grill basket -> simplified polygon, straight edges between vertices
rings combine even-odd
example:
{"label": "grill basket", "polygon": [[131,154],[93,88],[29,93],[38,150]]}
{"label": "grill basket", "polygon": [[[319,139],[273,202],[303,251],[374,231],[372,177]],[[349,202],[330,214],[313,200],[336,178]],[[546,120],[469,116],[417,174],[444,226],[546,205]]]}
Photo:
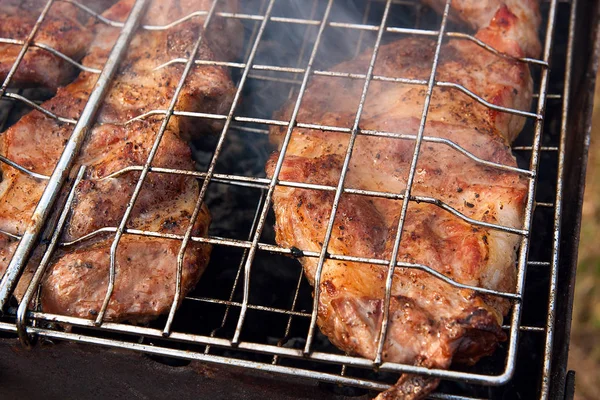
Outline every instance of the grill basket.
{"label": "grill basket", "polygon": [[[561,399],[572,396],[573,378],[566,368],[580,217],[598,50],[597,42],[598,1],[543,1],[543,57],[539,60],[523,59],[533,70],[535,99],[531,111],[503,110],[528,117],[526,126],[513,147],[521,173],[530,179],[529,195],[523,228],[512,232],[522,237],[518,267],[518,284],[504,328],[510,339],[473,367],[454,366],[448,370],[433,370],[386,362],[382,364],[341,353],[314,327],[316,309],[297,257],[341,257],[276,246],[274,239],[271,197],[276,182],[264,176],[264,164],[269,155],[268,130],[270,126],[315,126],[273,119],[273,112],[290,99],[300,99],[311,76],[329,76],[333,79],[386,80],[379,76],[327,72],[328,68],[365,50],[411,35],[427,36],[441,43],[447,39],[476,40],[459,25],[412,0],[246,0],[239,14],[220,12],[219,8],[193,13],[190,17],[212,18],[241,19],[246,33],[244,58],[235,62],[195,61],[200,64],[218,64],[230,67],[238,91],[229,115],[198,114],[191,117],[225,121],[222,134],[192,143],[198,172],[192,173],[206,189],[205,201],[214,217],[208,238],[190,238],[215,245],[211,261],[197,288],[183,299],[179,308],[145,326],[89,320],[45,313],[36,308],[36,280],[20,305],[10,294],[31,249],[43,243],[49,255],[59,246],[73,245],[58,241],[62,218],[44,218],[20,239],[19,249],[0,284],[0,299],[5,314],[0,318],[0,383],[9,396],[51,394],[58,398],[97,393],[97,397],[115,396],[166,397],[176,391],[179,397],[276,398],[341,398],[371,395],[390,386],[404,371],[441,377],[443,381],[432,399],[534,398]],[[0,128],[7,128],[49,95],[42,90],[0,90]],[[110,82],[109,70],[120,65],[119,44],[125,49],[143,9],[144,0],[137,1],[99,81],[102,88]],[[39,203],[41,209],[51,210],[59,191],[75,186],[83,171],[73,171],[68,181],[55,174],[43,178],[56,187],[55,196]],[[477,94],[450,82],[437,81],[433,79],[421,82],[397,79],[397,83],[457,89],[490,107]],[[78,121],[68,121],[81,136],[94,119],[84,114]],[[148,169],[148,173],[191,174],[187,171],[162,171],[150,168],[151,158],[147,163],[120,173]],[[68,171],[75,154],[63,154],[57,169]],[[57,340],[107,346],[113,351],[73,343],[44,346]],[[102,104],[102,89],[89,97],[88,107]],[[70,204],[68,199],[56,207],[66,217]],[[402,132],[363,132],[359,134],[391,136]],[[117,227],[105,227],[99,234],[117,234]],[[14,45],[36,47],[35,38]],[[31,352],[17,351],[17,337]],[[123,234],[150,235],[157,233],[129,230]],[[285,186],[306,187],[298,182],[277,182]],[[426,131],[423,138],[407,137],[402,140],[429,141]],[[119,349],[144,353],[142,357],[122,353]],[[411,199],[440,205],[435,198]],[[323,130],[340,131],[339,127],[316,126]],[[446,143],[456,151],[467,152],[452,143]],[[154,114],[168,115],[171,110],[157,110]],[[373,194],[401,198],[397,193]],[[172,62],[190,63],[185,57]],[[318,189],[339,192],[337,187]],[[139,29],[170,29],[143,26]],[[388,266],[389,260],[374,261]]]}

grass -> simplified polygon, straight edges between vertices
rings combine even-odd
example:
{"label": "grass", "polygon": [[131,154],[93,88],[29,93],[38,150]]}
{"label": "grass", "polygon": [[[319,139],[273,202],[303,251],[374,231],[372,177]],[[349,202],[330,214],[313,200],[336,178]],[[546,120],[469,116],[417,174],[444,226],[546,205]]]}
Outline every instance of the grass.
{"label": "grass", "polygon": [[600,348],[597,344],[600,339],[600,85],[596,85],[596,90],[591,143],[588,165],[582,220],[582,226],[574,304],[571,340],[569,359],[569,368],[576,371],[576,400],[597,400],[600,395]]}

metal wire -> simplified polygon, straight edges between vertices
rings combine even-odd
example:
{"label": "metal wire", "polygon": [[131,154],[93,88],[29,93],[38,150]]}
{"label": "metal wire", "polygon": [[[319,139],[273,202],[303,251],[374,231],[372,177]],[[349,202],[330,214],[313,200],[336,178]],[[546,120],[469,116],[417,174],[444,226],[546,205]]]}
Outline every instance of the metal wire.
{"label": "metal wire", "polygon": [[[338,184],[336,188],[333,204],[330,213],[329,219],[315,274],[313,310],[311,317],[310,326],[304,350],[305,355],[310,353],[316,327],[316,323],[318,312],[320,292],[321,287],[320,284],[323,267],[328,253],[328,248],[332,233],[338,207],[340,202],[345,180],[349,167],[350,160],[354,149],[354,144],[356,140],[360,121],[374,69],[382,39],[384,30],[390,10],[391,2],[387,1],[370,61],[357,112],[356,112],[354,121]],[[281,161],[286,156],[283,151],[280,155]]]}
{"label": "metal wire", "polygon": [[[222,150],[228,130],[233,118],[233,115],[239,103],[249,72],[249,68],[246,68],[238,84],[238,87],[217,144],[211,161],[198,196],[194,210],[190,219],[189,225],[185,233],[178,256],[177,292],[165,328],[163,332],[166,337],[169,334],[172,321],[180,294],[181,278],[181,271],[183,267],[183,258],[186,248],[191,236],[194,224],[203,203],[210,182],[215,169],[217,160]],[[265,30],[268,19],[273,9],[275,0],[270,0],[265,13],[265,17],[262,22],[248,58],[247,65],[251,65],[256,55],[260,41]],[[190,69],[193,64],[194,55],[188,62]],[[217,4],[216,0],[213,6]]]}
{"label": "metal wire", "polygon": [[[536,202],[534,196],[541,152],[557,154],[559,158],[558,188],[562,188],[562,171],[564,167],[564,138],[569,90],[569,76],[565,76],[565,85],[563,94],[548,94],[548,68],[558,0],[551,0],[542,60],[524,58],[519,60],[540,67],[541,75],[536,112],[510,109],[494,105],[459,84],[435,81],[435,73],[442,41],[446,38],[473,41],[488,51],[504,56],[471,35],[446,31],[448,3],[440,27],[435,30],[386,26],[386,19],[392,3],[418,5],[415,1],[386,1],[384,12],[379,25],[366,25],[367,18],[356,24],[332,21],[330,15],[334,0],[329,0],[321,18],[316,20],[313,13],[308,19],[272,16],[273,0],[257,14],[249,14],[216,12],[216,0],[210,10],[197,12],[163,26],[141,26],[148,30],[170,29],[191,18],[203,17],[205,29],[214,16],[249,21],[257,26],[243,63],[196,60],[196,51],[203,37],[198,37],[193,54],[156,67],[165,68],[174,63],[185,63],[186,67],[167,110],[154,110],[134,118],[126,123],[156,115],[165,116],[146,163],[142,166],[133,166],[111,173],[105,179],[132,172],[141,172],[129,206],[119,226],[105,227],[69,242],[57,243],[62,249],[102,235],[115,235],[111,249],[110,282],[102,309],[95,321],[28,310],[28,300],[19,305],[19,327],[0,322],[0,330],[19,332],[25,344],[28,334],[85,342],[225,364],[231,364],[380,390],[387,389],[387,384],[350,377],[343,375],[282,366],[278,362],[279,358],[304,359],[370,369],[377,365],[381,371],[401,373],[406,372],[490,385],[504,384],[514,371],[519,333],[546,334],[542,394],[548,390],[554,316],[551,308],[546,327],[520,325],[526,271],[528,266],[548,270],[551,275],[551,288],[555,287],[558,262],[558,242],[560,226],[556,224],[551,261],[527,261],[534,206],[554,210],[555,222],[560,221],[562,190],[557,190],[555,203]],[[499,375],[429,369],[383,361],[381,355],[389,317],[391,278],[395,267],[410,268],[424,271],[454,286],[514,300],[510,324],[502,327],[510,336],[504,371]],[[358,134],[415,141],[415,145],[408,183],[412,180],[421,142],[429,142],[446,146],[480,164],[501,170],[519,173],[530,180],[524,226],[516,228],[476,221],[435,198],[411,195],[411,185],[402,193],[367,191],[345,186],[344,181],[353,144]],[[425,265],[397,262],[395,256],[399,248],[404,218],[410,201],[426,202],[437,206],[471,224],[522,236],[518,265],[518,284],[516,293],[500,292],[458,283]],[[328,259],[388,266],[384,312],[376,360],[316,351],[311,346],[315,336],[320,270]],[[164,329],[157,329],[102,321],[114,286],[114,262],[119,239],[124,234],[173,239],[182,241],[178,256],[176,292]],[[462,92],[481,104],[495,110],[534,119],[535,134],[532,146],[515,146],[513,150],[532,153],[528,170],[482,160],[449,139],[425,136],[423,130],[427,115],[427,105],[434,87],[445,87]],[[228,300],[188,295],[184,301],[218,304],[225,308],[221,325],[205,336],[171,330],[181,296],[181,263],[188,241],[244,249]],[[337,206],[343,193],[402,200],[403,206],[392,257],[386,260],[327,253],[327,247]],[[285,248],[260,241],[276,185],[333,192],[335,197],[321,252]],[[187,229],[183,235],[172,235],[126,228],[127,219],[145,178],[150,173],[175,174],[203,179],[202,187]],[[312,312],[296,309],[302,277],[300,273],[289,309],[252,304],[249,300],[251,270],[257,251],[297,257],[311,257],[319,259]],[[297,182],[279,181],[278,177],[292,132],[295,128],[312,129],[349,134],[349,144],[338,186],[318,185]],[[418,135],[358,129],[358,122],[370,81],[393,82],[426,86],[427,94]],[[202,172],[152,167],[152,160],[169,119],[172,115],[225,121],[207,172]],[[211,182],[258,188],[262,193],[247,241],[214,236],[200,237],[192,235],[194,222],[206,195]],[[232,128],[260,134],[269,132],[256,126],[279,126],[287,129],[272,179],[214,172],[227,134]],[[365,80],[353,128],[346,128],[296,122],[296,118],[311,76]],[[242,70],[235,99],[228,115],[175,111],[174,106],[186,76],[194,65],[218,65]],[[383,33],[407,34],[437,37],[437,45],[430,80],[415,80],[373,75],[373,69]],[[239,97],[248,78],[283,80],[277,77],[252,75],[257,71],[293,75],[288,81],[298,87],[295,106],[289,121],[239,116],[234,115]],[[326,27],[358,30],[362,42],[364,32],[378,33],[368,72],[362,75],[313,69]],[[266,26],[271,23],[298,24],[317,31],[306,68],[300,67],[300,56],[296,68],[253,63]],[[241,340],[245,317],[249,309],[287,315],[288,319],[282,339],[275,346]],[[46,321],[100,331],[116,332],[124,335],[164,338],[168,344],[172,341],[206,345],[204,353],[175,350],[166,346],[148,346],[123,340],[100,338],[89,334],[80,335],[37,326],[28,326],[27,321]],[[551,99],[562,100],[564,105],[560,146],[542,146],[542,131],[546,102]],[[303,350],[282,346],[288,337],[293,317],[311,321]],[[257,363],[209,354],[212,347],[229,349],[233,346],[242,351],[272,355],[271,363]],[[224,327],[232,306],[240,311],[232,339],[216,337],[217,330]],[[106,19],[78,3],[69,1],[107,24],[121,28],[123,24]],[[233,301],[243,267],[243,301]],[[16,94],[6,92],[3,97],[26,102],[32,107],[40,106]],[[467,397],[441,394],[432,397],[443,399],[467,399]],[[46,115],[61,120],[59,116],[42,109]],[[574,23],[575,7],[571,6],[571,24]],[[19,165],[12,165],[23,172],[32,174]],[[38,285],[32,282],[30,295]],[[307,33],[302,48],[307,49]],[[569,34],[572,42],[573,28],[572,24]],[[37,268],[36,273],[43,274],[43,268]],[[73,125],[79,121],[64,120]]]}
{"label": "metal wire", "polygon": [[[423,136],[422,140],[427,142],[444,144],[458,151],[477,163],[505,171],[514,172],[532,177],[536,174],[533,171],[488,161],[480,158],[449,139],[436,137]],[[374,136],[407,140],[416,140],[416,135],[365,129],[361,129],[357,134],[359,135]],[[351,129],[348,128],[326,125],[304,123],[298,122],[295,127],[300,128],[318,130],[326,132],[351,133]],[[270,126],[287,126],[288,122],[279,120],[236,116],[232,119],[237,122],[264,124]],[[226,116],[215,114],[180,111],[174,111],[174,115],[219,120],[225,120]],[[165,114],[165,110],[152,110],[124,122],[127,124],[152,116]],[[128,172],[130,167],[114,172],[111,176],[117,176],[123,172]],[[519,146],[517,150],[531,150],[531,146]],[[547,151],[556,150],[555,148],[544,147],[543,150]],[[257,132],[268,134],[268,130],[262,130]]]}
{"label": "metal wire", "polygon": [[85,172],[85,166],[81,166],[74,181],[64,207],[50,241],[38,268],[36,270],[17,311],[17,325],[18,333],[21,343],[30,348],[31,344],[26,329],[26,315],[28,307],[33,297],[38,290],[38,286],[57,246],[71,206],[75,196],[77,186],[83,177]]}
{"label": "metal wire", "polygon": [[[514,301],[512,309],[511,326],[509,337],[508,353],[505,371],[501,375],[496,378],[499,383],[507,383],[512,377],[516,368],[517,347],[519,334],[519,328],[522,311],[522,301]],[[521,242],[519,253],[516,293],[522,296],[524,291],[527,268],[527,261],[529,249],[529,240],[524,237]],[[550,60],[552,48],[552,42],[554,31],[558,0],[553,0],[550,4],[543,53],[543,60],[548,64]],[[534,135],[530,165],[530,171],[537,171],[540,163],[540,152],[543,130],[543,119],[538,119],[535,124]],[[529,183],[528,192],[523,229],[530,230],[533,223],[533,207],[535,200],[536,179],[530,179]],[[541,78],[539,86],[539,91],[540,95],[538,99],[537,110],[537,114],[543,114],[546,106],[546,95],[548,87],[550,75],[548,68],[543,68],[541,72]]]}
{"label": "metal wire", "polygon": [[[528,231],[503,225],[490,223],[470,218],[446,203],[436,198],[424,196],[410,196],[409,201],[432,204],[450,213],[475,226],[484,227],[505,232],[524,236],[528,235]],[[267,189],[270,180],[266,178],[261,178],[212,173],[212,180],[233,185],[236,184],[244,186]],[[398,200],[405,200],[405,194],[359,189],[348,187],[342,188],[343,193]],[[337,188],[333,186],[290,181],[279,181],[279,186],[335,192]],[[202,172],[156,167],[151,167],[150,172],[167,174],[182,175],[206,179],[210,174]],[[123,174],[142,170],[142,166],[130,166],[103,177],[102,176],[101,180],[113,178]],[[545,203],[535,203],[540,206],[550,207],[553,204]],[[85,238],[91,237],[101,230],[88,233]],[[82,239],[77,239],[74,241],[79,241]]]}
{"label": "metal wire", "polygon": [[[495,381],[495,377],[483,374],[466,373],[449,370],[439,370],[394,363],[384,362],[378,369],[382,371],[390,372],[424,374],[447,379],[464,380],[474,383],[490,384],[490,380]],[[239,350],[299,359],[306,359],[302,349],[297,349],[242,341],[236,346]],[[330,353],[313,351],[310,356],[310,360],[339,364],[346,364],[353,367],[371,369],[373,361],[362,358]],[[129,335],[159,338],[163,338],[162,330],[153,328],[118,323],[104,322],[101,330]],[[61,324],[98,329],[92,320],[33,311],[26,313],[29,318]],[[178,332],[172,332],[168,339],[175,341],[210,345],[215,347],[230,348],[231,344],[228,339]],[[75,335],[86,341],[94,342],[97,338],[85,335]],[[540,332],[538,327],[523,327],[523,331]],[[128,345],[132,344],[124,338],[114,342]],[[188,351],[189,355],[182,358],[194,358],[197,353]],[[163,350],[166,356],[171,349],[159,347],[159,351]],[[28,333],[35,333],[38,329],[27,327]],[[271,312],[277,312],[276,309],[262,307]],[[240,360],[229,359],[229,364]],[[301,372],[302,369],[293,368]],[[262,363],[259,365],[272,365]],[[54,331],[59,334],[63,333]]]}
{"label": "metal wire", "polygon": [[[26,229],[0,282],[0,310],[4,309],[13,289],[17,283],[18,277],[23,269],[55,202],[60,190],[68,176],[71,167],[79,151],[102,100],[117,69],[120,60],[124,54],[145,8],[146,0],[136,0],[133,6],[125,24],[95,85],[76,125],[64,149],[37,205],[31,220]],[[9,81],[8,76],[5,84]]]}
{"label": "metal wire", "polygon": [[[100,74],[101,70],[85,66],[70,57],[59,51],[50,46],[43,43],[31,42],[29,47],[36,47],[44,50],[64,60],[82,70],[87,72],[92,73]],[[0,43],[17,45],[24,46],[26,41],[21,40],[4,38],[0,38]]]}
{"label": "metal wire", "polygon": [[[498,56],[512,58],[519,61],[548,67],[549,65],[544,61],[526,57],[517,58],[509,56],[501,52],[480,40],[472,35],[461,32],[448,32],[446,36],[469,40],[473,42]],[[206,17],[210,11],[195,11],[180,19],[164,25],[142,25],[142,28],[148,30],[167,30],[196,17]],[[76,6],[105,24],[116,27],[122,27],[123,23],[116,21],[110,20],[95,12],[88,7],[76,1],[70,0],[59,0]],[[397,27],[388,27],[385,32],[415,35],[433,36],[435,37],[439,35],[439,31],[420,29],[413,29]],[[269,18],[264,15],[259,15],[225,12],[217,12],[214,14],[220,17],[227,18],[258,21]],[[328,25],[332,27],[352,29],[356,29],[364,31],[379,31],[378,26],[365,24],[356,24],[335,22],[331,21]],[[270,17],[271,21],[283,23],[296,24],[312,25],[316,26],[320,25],[320,21],[312,19],[307,19],[283,17]],[[392,0],[392,4],[405,4],[417,6],[417,3],[409,1]]]}
{"label": "metal wire", "polygon": [[[438,65],[446,26],[450,7],[450,0],[446,0],[445,6],[433,61],[422,113],[419,129],[415,144],[404,196],[406,199],[410,198],[421,146],[428,115]],[[374,361],[375,365],[380,365],[382,361],[382,354],[388,329],[390,308],[391,292],[394,272],[402,235],[404,232],[404,225],[408,209],[409,201],[403,200],[402,207],[396,237],[394,243],[385,286],[385,294],[383,310],[383,315],[378,342],[376,357]]]}
{"label": "metal wire", "polygon": [[37,19],[34,25],[22,45],[18,55],[10,69],[1,86],[0,87],[0,97],[4,95],[10,83],[12,78],[20,64],[25,54],[33,41],[33,39],[36,34],[49,11],[54,1],[55,0],[48,0]]}
{"label": "metal wire", "polygon": [[[224,303],[226,307],[220,326],[212,330],[211,337],[215,336],[218,330],[222,329],[225,325],[231,306],[236,304],[232,302],[236,290],[238,286],[240,276],[247,257],[248,251],[245,249],[239,263],[234,281],[229,296],[228,301]],[[249,235],[248,236],[248,241],[252,240],[252,233],[255,229],[257,225],[260,211],[265,197],[264,189],[261,194],[260,200],[257,205]],[[214,301],[211,299],[189,298],[198,301]],[[210,346],[206,346],[205,353],[208,354],[210,350]],[[284,313],[288,312],[285,310],[280,310]]]}
{"label": "metal wire", "polygon": [[48,180],[49,178],[47,175],[39,174],[35,172],[31,171],[20,165],[3,156],[0,155],[0,162],[2,162],[18,170],[35,178],[42,180]]}
{"label": "metal wire", "polygon": [[[489,102],[470,90],[459,84],[451,82],[435,81],[434,86],[451,88],[458,90],[487,107],[494,110],[525,117],[531,118],[542,119],[541,115],[521,110],[496,105]],[[390,77],[376,75],[370,78],[372,80],[396,83],[427,86],[429,81],[424,80]],[[324,76],[362,80],[366,80],[366,75],[362,74],[332,71],[314,70],[313,74],[319,76]],[[278,72],[284,72],[296,74],[302,74],[306,71],[302,68],[296,68],[265,65],[254,65],[252,68],[256,70]],[[248,65],[241,63],[205,60],[195,60],[196,65],[209,65],[245,69]],[[185,63],[189,60],[185,58],[177,58],[156,67],[155,71],[174,64]],[[141,118],[141,115],[132,119],[133,120]],[[158,110],[149,112],[155,112],[160,110]]]}
{"label": "metal wire", "polygon": [[52,112],[42,107],[35,102],[17,93],[5,93],[3,98],[14,100],[17,100],[42,113],[47,116],[56,120],[63,123],[75,125],[77,124],[77,120],[66,118],[59,116]]}
{"label": "metal wire", "polygon": [[265,203],[262,208],[258,224],[255,231],[252,242],[245,265],[244,286],[244,299],[240,314],[234,335],[232,340],[232,344],[239,345],[241,331],[247,310],[250,285],[250,274],[253,260],[258,247],[258,243],[264,227],[274,191],[277,184],[278,176],[281,170],[286,151],[290,141],[292,132],[298,115],[303,97],[307,88],[310,72],[313,66],[325,27],[331,11],[333,0],[329,0],[320,25],[306,69],[303,79],[288,126],[280,151],[280,157],[274,170],[273,176],[270,180]]}
{"label": "metal wire", "polygon": [[[125,228],[137,199],[147,176],[151,165],[157,152],[163,136],[165,132],[186,79],[193,65],[193,60],[201,46],[204,36],[201,32],[192,49],[190,61],[186,65],[175,90],[164,118],[155,139],[146,161],[138,179],[132,195],[124,213],[110,249],[110,261],[109,282],[105,299],[96,319],[95,324],[99,326],[102,323],[114,289],[116,269],[116,254],[119,242],[125,230]],[[210,10],[203,24],[203,32],[206,30],[214,14],[218,0],[213,0]],[[180,268],[178,268],[178,276],[180,279],[181,273]],[[180,292],[179,278],[177,292]]]}
{"label": "metal wire", "polygon": [[569,121],[570,85],[572,77],[572,70],[575,28],[578,0],[572,0],[571,11],[569,22],[569,31],[566,56],[562,110],[558,159],[558,167],[555,204],[554,217],[554,228],[552,246],[552,254],[547,321],[545,329],[546,333],[546,338],[544,350],[544,355],[541,392],[540,400],[545,400],[549,398],[552,361],[552,352],[554,341],[554,326],[556,318],[555,313],[559,266],[563,196],[563,183],[565,172],[565,151],[567,132]]}
{"label": "metal wire", "polygon": [[[12,79],[20,65],[27,51],[31,47],[36,47],[41,48],[77,66],[84,67],[69,57],[47,45],[39,43],[35,43],[33,40],[41,25],[44,21],[55,0],[49,0],[42,9],[34,25],[28,34],[26,40],[19,40],[8,38],[0,38],[0,43],[17,45],[21,46],[19,52],[0,88],[0,99],[18,100],[50,117],[66,123],[77,123],[74,120],[58,116],[50,111],[43,108],[34,102],[17,93],[7,92]],[[48,176],[36,173],[3,156],[0,156],[0,161],[16,169],[37,179],[48,180]],[[16,236],[7,232],[0,232],[5,235],[15,238]]]}

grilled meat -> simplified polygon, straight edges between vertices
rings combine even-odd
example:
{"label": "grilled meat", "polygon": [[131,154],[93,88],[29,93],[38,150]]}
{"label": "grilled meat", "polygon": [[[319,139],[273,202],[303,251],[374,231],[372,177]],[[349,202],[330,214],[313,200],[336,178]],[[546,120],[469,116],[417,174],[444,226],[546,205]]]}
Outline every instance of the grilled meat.
{"label": "grilled meat", "polygon": [[[508,300],[452,286],[425,271],[407,267],[411,264],[425,265],[459,283],[508,292],[515,291],[516,273],[515,264],[519,235],[474,225],[434,204],[422,202],[409,203],[396,262],[409,263],[395,268],[389,312],[389,324],[383,350],[383,360],[431,368],[448,368],[453,361],[471,364],[491,353],[506,336],[500,326],[511,305]],[[483,165],[439,141],[422,142],[411,195],[435,198],[474,220],[521,229],[528,181],[518,173]],[[318,324],[322,332],[342,351],[375,359],[382,325],[387,266],[327,259],[323,266],[319,289]],[[437,86],[433,91],[424,135],[454,142],[480,159],[515,167],[517,163],[508,146],[524,126],[524,118],[492,110],[457,89]],[[442,47],[435,80],[460,84],[494,104],[528,111],[532,97],[532,82],[528,65],[490,52],[468,40],[451,40]],[[342,194],[327,251],[331,254],[391,260],[403,201],[348,193]],[[359,134],[354,146],[344,187],[401,194],[405,192],[415,145],[414,140]],[[272,200],[276,218],[276,241],[282,246],[317,252],[321,250],[334,199],[333,192],[277,186]],[[294,128],[278,180],[337,186],[349,141],[349,134]],[[370,130],[417,135],[426,95],[426,87],[372,80],[359,124],[360,131]],[[297,122],[352,128],[364,82],[347,78],[315,77],[304,95]],[[433,63],[435,42],[420,38],[407,38],[380,47],[374,71],[376,75],[428,80]],[[504,6],[477,36],[511,55],[523,55],[518,42],[504,41],[503,32],[515,19]],[[388,399],[421,399],[437,386],[437,379],[406,375],[392,388],[379,396]],[[371,50],[332,69],[339,72],[366,73],[371,56]],[[318,259],[306,257],[301,259],[308,281],[314,286]],[[280,147],[286,127],[273,127],[270,138]],[[267,164],[267,176],[272,176],[280,154],[275,152]],[[293,105],[288,105],[276,116],[284,121],[290,118]]]}
{"label": "grilled meat", "polygon": [[[84,25],[88,17],[73,4],[57,1],[52,5],[34,37],[33,42],[51,47],[78,62],[84,56],[93,36],[93,31]],[[42,48],[35,46],[30,46],[10,82],[10,87],[46,87],[54,90],[69,81],[77,71],[72,64]],[[25,41],[33,28],[47,0],[0,0],[0,38]],[[14,63],[23,45],[18,44],[0,43],[0,81],[3,82]],[[86,5],[98,11],[108,6],[108,0],[101,1],[88,1]]]}
{"label": "grilled meat", "polygon": [[[539,27],[541,22],[538,0],[451,0],[451,15],[470,25],[473,29],[479,31],[489,26],[489,22],[495,18],[499,20],[495,22],[500,32],[501,42],[513,45],[518,45],[527,57],[537,57],[542,49],[538,36]],[[423,0],[439,11],[444,9],[447,0]],[[494,41],[495,35],[489,36],[480,34],[480,38],[486,43],[490,37]]]}
{"label": "grilled meat", "polygon": [[[76,165],[88,165],[86,177],[77,188],[73,209],[63,235],[63,241],[73,241],[100,228],[118,226],[133,191],[140,172],[132,171],[110,177],[114,173],[130,166],[139,166],[145,163],[164,116],[154,116],[132,122],[127,121],[148,111],[167,108],[184,69],[183,64],[172,64],[159,69],[155,68],[173,59],[189,55],[202,27],[203,18],[195,18],[165,30],[139,30],[135,35],[108,92],[94,127],[88,134]],[[125,234],[121,240],[116,255],[116,283],[106,316],[110,320],[148,320],[168,310],[173,300],[175,291],[178,253],[182,241]],[[42,306],[45,311],[93,319],[98,312],[106,295],[109,272],[109,254],[114,234],[96,236],[61,249],[56,253],[42,284]],[[148,176],[133,210],[127,228],[170,234],[183,235],[188,226],[200,190],[195,178],[151,172]],[[5,132],[2,139],[2,154],[32,171],[50,175],[72,130],[72,126],[61,123],[34,110]],[[179,95],[176,110],[226,113],[235,90],[226,70],[219,67],[199,66],[192,69]],[[0,229],[15,234],[22,233],[44,188],[44,182],[2,164],[2,181],[0,191]],[[186,139],[213,129],[215,124],[209,120],[187,120],[173,115],[163,136],[152,166],[188,170],[195,168]],[[84,71],[72,84],[58,90],[57,95],[41,106],[59,115],[75,119],[80,115],[98,76]],[[198,10],[207,10],[212,2],[208,0],[154,0],[147,8],[144,24],[165,25]],[[208,261],[210,246],[191,242],[185,254],[182,273],[182,290],[185,294],[196,284]],[[88,67],[102,68],[120,29],[98,23],[96,38],[83,62]],[[123,0],[102,14],[107,18],[124,22],[134,0]],[[204,206],[193,228],[193,236],[206,235],[210,218]],[[204,43],[197,56],[203,59],[215,59],[212,50]],[[14,244],[5,243],[2,249],[4,258],[2,268],[6,267]]]}

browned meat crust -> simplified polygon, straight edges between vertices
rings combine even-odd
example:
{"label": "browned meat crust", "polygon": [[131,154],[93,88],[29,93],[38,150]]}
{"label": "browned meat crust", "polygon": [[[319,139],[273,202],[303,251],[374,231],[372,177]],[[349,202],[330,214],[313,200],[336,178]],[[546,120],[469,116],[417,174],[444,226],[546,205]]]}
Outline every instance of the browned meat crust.
{"label": "browned meat crust", "polygon": [[[527,57],[538,57],[541,51],[541,46],[538,36],[539,28],[541,21],[538,0],[451,0],[451,14],[469,25],[475,30],[479,31],[489,26],[490,22],[495,18],[501,30],[502,42],[518,45]],[[438,10],[443,10],[447,0],[423,0]],[[510,23],[498,23],[503,19],[510,19]],[[486,42],[486,38],[480,38]]]}
{"label": "browned meat crust", "polygon": [[[395,271],[391,296],[389,326],[383,349],[383,360],[434,368],[448,368],[453,361],[471,364],[494,351],[498,342],[506,339],[500,325],[510,306],[507,300],[457,288],[421,270],[397,267]],[[426,265],[460,283],[507,292],[515,291],[516,274],[515,263],[519,236],[476,226],[432,204],[411,202],[408,208],[397,261]],[[527,190],[527,180],[518,174],[485,166],[440,143],[423,142],[411,195],[435,197],[471,219],[517,228],[521,227]],[[340,349],[372,359],[376,356],[382,320],[387,266],[327,260],[322,272],[317,323],[322,331]],[[523,128],[524,118],[492,110],[457,90],[435,87],[424,135],[451,140],[481,159],[516,167],[509,145]],[[467,40],[452,40],[442,48],[436,79],[460,84],[494,104],[528,111],[532,96],[532,81],[527,65],[492,53]],[[390,260],[403,201],[343,193],[337,211],[327,253]],[[405,190],[415,141],[358,135],[351,158],[344,187],[402,194]],[[334,197],[332,192],[278,186],[275,191],[276,239],[281,246],[319,252],[322,247]],[[279,176],[279,180],[337,186],[349,139],[349,134],[295,128]],[[361,129],[416,135],[427,89],[423,86],[372,81],[359,125]],[[351,128],[353,123],[364,81],[316,76],[306,91],[298,117],[299,122]],[[381,47],[375,67],[375,75],[424,80],[429,78],[435,44],[430,40],[408,38]],[[437,380],[406,376],[379,398],[392,399],[421,399],[437,386]],[[507,11],[504,7],[487,28],[477,33],[479,37],[512,55],[523,55],[518,42],[503,42]],[[355,59],[333,67],[335,71],[366,73],[371,55],[369,51]],[[301,259],[308,280],[314,285],[317,259],[306,257]],[[271,139],[280,146],[286,127],[273,127]],[[275,152],[267,164],[267,175],[271,177],[280,155]],[[287,105],[277,117],[289,120],[293,105]]]}
{"label": "browned meat crust", "polygon": [[[63,239],[67,241],[79,238],[99,228],[119,225],[140,172],[132,172],[111,178],[104,177],[125,167],[145,164],[163,117],[154,117],[126,124],[129,119],[151,110],[167,108],[183,70],[181,63],[154,70],[158,66],[174,58],[184,57],[190,53],[202,25],[203,19],[195,19],[164,31],[140,30],[135,36],[108,93],[95,126],[89,133],[77,164],[89,166],[86,176],[77,189],[75,202]],[[148,320],[168,310],[174,297],[180,241],[136,236],[125,234],[118,247],[116,285],[106,316],[110,320]],[[60,250],[56,255],[43,282],[42,291],[42,306],[45,311],[93,319],[100,308],[107,289],[110,247],[114,235],[107,235]],[[188,226],[199,191],[197,180],[179,176],[150,173],[133,210],[127,228],[182,235]],[[33,111],[2,135],[2,154],[31,170],[44,174],[50,174],[73,128]],[[224,113],[229,108],[234,89],[226,69],[204,66],[192,69],[180,94],[176,110]],[[0,187],[0,228],[16,234],[22,233],[45,184],[2,164],[3,180]],[[193,170],[194,164],[186,139],[193,135],[200,135],[211,128],[211,124],[201,120],[186,121],[172,116],[152,166]],[[83,73],[71,84],[58,90],[57,95],[42,106],[62,116],[78,118],[97,78],[95,74]],[[144,24],[164,25],[180,18],[195,10],[208,10],[210,0],[161,1],[155,0],[148,8]],[[193,288],[207,264],[211,247],[191,242],[184,257],[182,288],[185,293]],[[101,67],[119,33],[118,29],[98,24],[96,38],[83,62],[86,66]],[[108,19],[124,21],[134,1],[120,1],[104,14]],[[195,224],[193,235],[206,235],[210,219],[208,211],[204,206]],[[213,59],[213,52],[204,44],[198,56],[204,59]],[[8,243],[2,248],[4,269],[12,249]]]}
{"label": "browned meat crust", "polygon": [[[80,11],[77,7],[69,3],[57,1],[51,7],[33,39],[34,43],[40,43],[51,47],[76,61],[80,60],[84,56],[93,37],[93,33],[90,28],[84,25],[89,16]],[[54,90],[69,81],[77,71],[76,67],[46,50],[32,46],[28,50],[11,80],[10,87],[46,87]],[[43,0],[0,0],[0,37],[9,39],[24,40],[28,37],[47,1]],[[21,45],[1,43],[0,48],[0,82],[3,82],[14,63],[21,49]],[[103,0],[82,2],[96,11],[100,11],[115,1]]]}

